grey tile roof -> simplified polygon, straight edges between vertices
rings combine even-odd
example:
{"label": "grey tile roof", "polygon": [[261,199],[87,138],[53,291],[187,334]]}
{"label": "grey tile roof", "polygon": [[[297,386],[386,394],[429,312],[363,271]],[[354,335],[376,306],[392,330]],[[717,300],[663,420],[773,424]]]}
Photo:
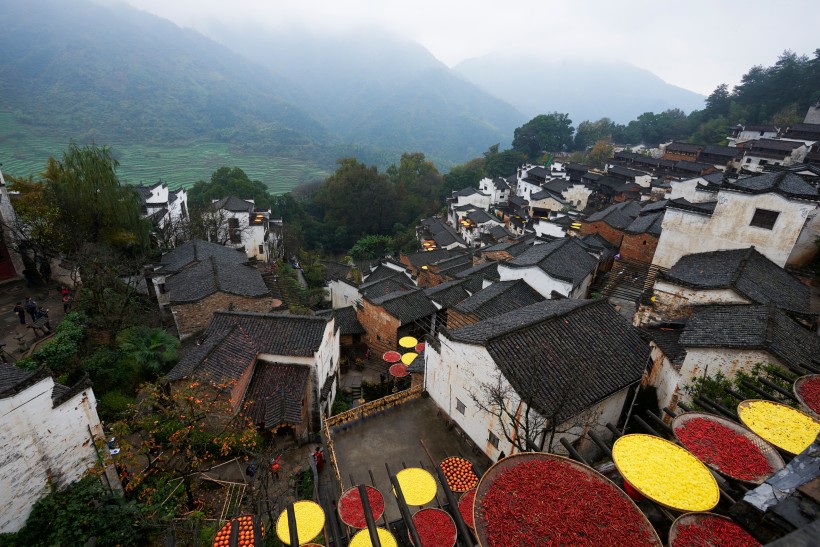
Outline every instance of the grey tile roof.
{"label": "grey tile roof", "polygon": [[300,425],[302,420],[302,403],[310,374],[310,366],[269,363],[260,361],[256,365],[252,379],[247,390],[245,412],[246,417],[255,424],[261,425],[268,430],[281,425]]}
{"label": "grey tile roof", "polygon": [[551,198],[561,203],[565,203],[566,201],[562,195],[558,192],[553,191],[548,189],[542,189],[541,191],[531,194],[530,197],[531,201],[535,201],[544,199]]}
{"label": "grey tile roof", "polygon": [[627,201],[614,204],[601,211],[595,213],[586,218],[584,221],[589,223],[601,221],[614,228],[623,230],[640,214],[641,206],[637,202],[631,201]]}
{"label": "grey tile roof", "polygon": [[820,338],[815,334],[805,329],[779,309],[769,305],[710,305],[696,307],[681,336],[679,342],[684,348],[697,347],[748,349],[764,349],[787,364],[801,366],[816,366],[815,361],[820,355]]}
{"label": "grey tile roof", "polygon": [[444,308],[450,308],[469,297],[470,293],[466,287],[468,283],[466,279],[455,279],[424,290],[428,298]]}
{"label": "grey tile roof", "polygon": [[427,265],[462,253],[465,251],[457,250],[436,249],[438,250],[426,251],[421,251],[404,255],[406,257],[415,269],[420,269],[423,265]]}
{"label": "grey tile roof", "polygon": [[682,210],[704,215],[710,216],[713,214],[717,201],[707,202],[690,202],[684,198],[676,198],[668,201],[667,208]]}
{"label": "grey tile roof", "polygon": [[498,270],[498,263],[494,261],[488,261],[458,273],[457,277],[462,279],[477,276],[483,279],[488,279],[492,281],[498,281],[500,277]]}
{"label": "grey tile roof", "polygon": [[364,283],[359,286],[359,291],[364,297],[371,298],[376,298],[399,291],[406,290],[411,290],[415,287],[405,275],[396,271],[396,275],[386,278]]}
{"label": "grey tile roof", "polygon": [[559,422],[576,415],[586,408],[639,381],[649,361],[649,348],[636,329],[605,301],[560,300],[543,302],[471,326],[460,330],[474,329],[483,323],[508,320],[530,314],[537,314],[537,319],[489,338],[486,343],[488,353],[519,396],[530,399],[534,408],[544,416],[557,418]]}
{"label": "grey tile roof", "polygon": [[743,148],[715,145],[706,145],[700,154],[705,155],[721,156],[729,159],[738,157],[743,154]]}
{"label": "grey tile roof", "polygon": [[324,268],[326,281],[333,281],[341,279],[346,279],[352,268],[351,266],[328,260],[322,260],[320,261]]}
{"label": "grey tile roof", "polygon": [[508,267],[517,268],[538,267],[552,277],[577,285],[597,268],[598,260],[587,252],[582,245],[577,242],[575,238],[567,237],[547,243],[532,246],[527,251],[503,265]]}
{"label": "grey tile roof", "polygon": [[618,249],[604,238],[600,234],[596,232],[596,233],[589,234],[580,238],[585,244],[592,248],[596,250],[602,251],[607,250],[613,250]]}
{"label": "grey tile roof", "polygon": [[682,160],[676,162],[674,168],[679,171],[684,171],[696,173],[700,173],[708,169],[713,167],[711,164],[696,162]]}
{"label": "grey tile roof", "polygon": [[[379,264],[372,270],[364,275],[363,285],[373,283],[373,282],[390,278],[400,275],[409,283],[409,278],[402,272],[383,264]],[[403,264],[401,268],[404,268]]]}
{"label": "grey tile roof", "polygon": [[789,152],[794,149],[805,145],[805,143],[801,142],[765,138],[751,141],[748,142],[749,147],[753,150],[761,149],[765,149],[785,151]]}
{"label": "grey tile roof", "polygon": [[248,262],[247,257],[243,251],[213,243],[197,239],[186,242],[170,251],[162,256],[161,261],[164,271],[178,271],[193,263],[203,261],[213,257],[222,262],[228,262],[236,264],[243,264]]}
{"label": "grey tile roof", "polygon": [[551,175],[550,171],[540,166],[534,166],[527,171],[528,175],[534,176],[543,179]]}
{"label": "grey tile roof", "polygon": [[683,332],[683,328],[666,328],[654,326],[640,328],[640,330],[645,339],[654,341],[668,359],[673,363],[681,364],[686,352],[684,347],[680,345],[679,341]]}
{"label": "grey tile roof", "polygon": [[505,230],[507,229],[500,225],[493,225],[489,230],[489,234],[491,235],[496,239],[500,239],[506,237],[511,237],[510,231]]}
{"label": "grey tile roof", "polygon": [[511,195],[508,199],[509,204],[519,207],[525,207],[529,204],[527,200],[519,196],[515,195]]}
{"label": "grey tile roof", "polygon": [[476,188],[471,187],[467,187],[457,191],[453,191],[453,197],[460,196],[465,196],[463,197],[470,196],[476,194],[481,195],[485,195]]}
{"label": "grey tile roof", "polygon": [[352,335],[364,333],[365,330],[358,319],[356,311],[353,306],[345,306],[347,307],[338,308],[331,310],[326,310],[315,313],[318,316],[334,318],[336,327],[342,335]]}
{"label": "grey tile roof", "polygon": [[419,319],[435,314],[437,310],[435,306],[427,296],[423,290],[415,290],[393,293],[374,299],[368,298],[373,304],[383,307],[385,311],[399,320],[401,325],[407,324]]}
{"label": "grey tile roof", "polygon": [[758,304],[772,303],[779,308],[802,314],[810,314],[810,289],[772,261],[751,247],[746,249],[707,252],[687,255],[681,258],[668,271],[661,274],[663,278],[675,283],[698,289],[733,289],[740,295]]}
{"label": "grey tile roof", "polygon": [[233,196],[228,196],[213,203],[213,209],[222,209],[233,212],[254,212],[254,204],[249,201]]}
{"label": "grey tile roof", "polygon": [[499,190],[508,190],[509,186],[507,182],[504,178],[500,177],[495,177],[493,180],[493,185],[494,183],[496,189]]}
{"label": "grey tile roof", "polygon": [[660,236],[662,229],[662,223],[664,216],[664,209],[659,212],[653,212],[639,216],[625,229],[626,232],[634,234],[649,234],[657,236]]}
{"label": "grey tile roof", "polygon": [[263,297],[269,295],[269,290],[265,284],[260,271],[255,268],[246,265],[219,261],[213,256],[208,259],[181,271],[167,278],[166,283],[171,303],[196,302],[219,291],[242,296],[255,297]]}
{"label": "grey tile roof", "polygon": [[674,141],[667,146],[665,151],[669,152],[696,153],[699,153],[703,148],[704,146],[687,143]]}
{"label": "grey tile roof", "polygon": [[0,363],[0,396],[1,398],[6,391],[12,390],[17,386],[26,380],[33,377],[34,373],[24,370],[12,365],[4,363]]}
{"label": "grey tile roof", "polygon": [[794,197],[815,200],[820,199],[818,189],[798,175],[787,170],[777,172],[772,172],[722,183],[724,188],[745,191],[752,193],[762,193],[773,192],[788,197]]}
{"label": "grey tile roof", "polygon": [[625,177],[632,178],[646,176],[648,173],[619,166],[612,166],[608,168],[607,172]]}
{"label": "grey tile roof", "polygon": [[176,380],[193,375],[206,376],[216,382],[238,379],[259,353],[299,357],[312,357],[322,344],[327,319],[320,317],[266,314],[219,311],[214,313],[211,322],[205,332],[201,344],[183,352],[179,362],[168,374],[168,379]]}
{"label": "grey tile roof", "polygon": [[481,224],[492,221],[501,223],[501,220],[481,209],[472,212],[467,215],[467,218],[471,220],[477,224]]}
{"label": "grey tile roof", "polygon": [[515,281],[502,281],[496,282],[479,291],[455,306],[456,310],[464,314],[472,315],[480,319],[485,319],[525,307],[546,299],[523,280]]}

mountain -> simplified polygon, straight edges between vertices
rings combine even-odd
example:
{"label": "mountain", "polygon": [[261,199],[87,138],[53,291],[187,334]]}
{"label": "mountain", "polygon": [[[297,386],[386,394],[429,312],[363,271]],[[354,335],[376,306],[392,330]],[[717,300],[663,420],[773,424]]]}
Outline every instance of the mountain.
{"label": "mountain", "polygon": [[203,32],[251,60],[267,67],[299,85],[306,93],[300,103],[342,140],[359,145],[403,151],[421,151],[446,163],[459,162],[476,157],[495,143],[509,144],[514,129],[528,119],[510,105],[481,89],[447,67],[421,45],[372,30],[359,30],[354,33],[314,33],[306,29],[283,29],[273,32],[259,28],[233,27],[216,24]]}
{"label": "mountain", "polygon": [[0,12],[0,94],[3,98],[2,108],[13,113],[18,123],[40,131],[57,132],[83,142],[94,138],[98,142],[177,143],[205,139],[268,153],[303,155],[334,141],[327,129],[293,102],[304,93],[295,84],[247,60],[204,36],[123,4],[102,5],[86,0],[4,0]]}
{"label": "mountain", "polygon": [[550,61],[497,54],[462,61],[453,69],[475,84],[515,106],[530,119],[536,115],[556,111],[569,114],[575,125],[585,120],[595,121],[605,116],[618,123],[627,123],[646,111],[658,113],[671,108],[678,108],[687,112],[704,107],[704,96],[667,83],[649,71],[624,62],[613,62],[574,60]]}

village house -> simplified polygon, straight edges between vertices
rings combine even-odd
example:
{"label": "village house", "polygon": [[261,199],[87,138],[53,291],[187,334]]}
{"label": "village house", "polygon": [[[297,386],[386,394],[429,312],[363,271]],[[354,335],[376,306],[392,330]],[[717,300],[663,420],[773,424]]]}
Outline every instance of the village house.
{"label": "village house", "polygon": [[144,216],[150,218],[154,225],[161,229],[169,227],[173,230],[177,228],[180,222],[188,218],[187,192],[184,188],[171,192],[168,186],[164,181],[159,181],[151,186],[141,184],[134,186],[141,200],[141,211]]}
{"label": "village house", "polygon": [[580,221],[581,225],[580,232],[583,236],[597,233],[613,245],[619,248],[624,236],[624,230],[639,216],[641,209],[641,205],[633,200],[614,204],[601,211],[595,213]]}
{"label": "village house", "polygon": [[547,299],[529,285],[525,281],[520,279],[513,281],[501,281],[495,282],[478,291],[451,307],[448,313],[446,327],[450,329],[460,328],[507,312],[519,309]]}
{"label": "village house", "polygon": [[662,223],[665,213],[667,200],[646,203],[641,209],[638,216],[624,229],[619,251],[620,259],[646,263],[651,263],[662,231]]}
{"label": "village house", "polygon": [[730,147],[736,146],[749,141],[763,139],[773,139],[777,137],[780,129],[772,125],[744,125],[738,124],[730,129],[727,140]]}
{"label": "village house", "polygon": [[800,141],[791,141],[783,139],[760,139],[747,142],[738,146],[744,148],[744,155],[740,165],[743,170],[749,172],[763,172],[767,166],[787,166],[802,163],[808,153],[810,146]]}
{"label": "village house", "polygon": [[417,280],[417,284],[422,287],[432,287],[454,278],[460,272],[468,269],[473,266],[473,258],[471,253],[462,253],[427,265],[422,267]]}
{"label": "village house", "polygon": [[[565,453],[558,439],[565,438],[584,455],[594,451],[594,446],[580,438],[590,431],[601,432],[607,422],[617,423],[627,401],[630,388],[638,383],[649,362],[649,349],[636,330],[604,301],[590,301],[566,299],[544,301],[458,329],[444,329],[426,348],[425,388],[439,407],[474,444],[492,460],[497,460],[501,454],[510,455],[517,452],[509,439],[527,435],[531,449]],[[496,389],[508,396],[503,400],[507,411],[522,417],[528,405],[544,420],[535,420],[530,431],[511,431],[506,419],[502,425],[497,416],[480,409],[476,400],[485,402]]]}
{"label": "village house", "polygon": [[568,235],[575,236],[580,235],[581,224],[580,221],[580,216],[576,213],[560,214],[560,213],[548,219],[544,218],[533,219],[533,230],[538,237],[547,238],[561,238]]}
{"label": "village house", "polygon": [[522,279],[545,298],[563,297],[572,298],[586,298],[589,286],[597,270],[598,260],[577,238],[564,238],[547,243],[534,245],[514,259],[499,263],[499,274],[501,282]]}
{"label": "village house", "polygon": [[249,258],[255,258],[260,261],[266,262],[275,260],[284,256],[284,251],[282,241],[282,219],[270,219],[270,210],[257,209],[253,199],[242,199],[235,196],[229,196],[219,200],[213,200],[211,207],[215,213],[220,224],[219,233],[215,236],[227,245],[244,251]]}
{"label": "village house", "polygon": [[309,431],[318,430],[321,414],[329,414],[338,386],[339,364],[339,349],[338,330],[332,318],[220,311],[215,313],[210,324],[195,346],[183,352],[179,362],[167,375],[172,384],[193,379],[223,386],[235,412],[244,412],[263,432],[305,440]]}
{"label": "village house", "polygon": [[820,141],[820,123],[800,123],[789,127],[783,136],[784,139],[795,140],[801,140],[807,145],[811,145],[819,141]]}
{"label": "village house", "polygon": [[749,371],[757,364],[776,364],[785,370],[790,367],[797,371],[805,371],[804,366],[814,367],[820,347],[820,339],[773,305],[743,304],[714,304],[695,307],[684,328],[649,327],[642,332],[652,341],[652,368],[644,383],[656,387],[659,407],[667,406],[674,409],[679,401],[689,399],[683,387],[691,384],[696,376],[713,376],[719,372],[731,380],[739,370]]}
{"label": "village house", "polygon": [[707,145],[700,153],[697,161],[703,163],[713,165],[718,171],[731,173],[738,172],[740,165],[743,155],[743,149],[729,146]]}
{"label": "village house", "polygon": [[376,354],[398,349],[398,340],[406,335],[421,338],[434,331],[437,308],[425,294],[423,290],[417,288],[410,290],[401,290],[376,297],[366,292],[357,311],[358,320],[365,330],[364,342]]}
{"label": "village house", "polygon": [[652,321],[685,319],[692,311],[694,306],[709,304],[770,304],[790,314],[803,317],[810,317],[810,289],[794,277],[752,247],[744,249],[706,252],[683,256],[668,271],[662,272],[656,278],[653,291],[654,301],[650,308]]}
{"label": "village house", "polygon": [[650,187],[653,178],[651,174],[633,169],[616,165],[607,165],[607,174],[613,177],[620,179],[624,182],[630,182],[646,188]]}
{"label": "village house", "polygon": [[783,170],[730,181],[726,180],[719,184],[688,181],[674,185],[663,221],[661,233],[652,263],[661,268],[670,268],[683,256],[702,252],[753,247],[782,268],[786,264],[803,230],[817,231],[816,209],[820,196],[816,187],[798,174],[788,170]]}
{"label": "village house", "polygon": [[490,206],[505,202],[507,201],[510,195],[510,186],[504,178],[500,177],[491,178],[486,177],[479,181],[479,188],[480,192],[490,196]]}
{"label": "village house", "polygon": [[498,218],[484,210],[478,209],[469,212],[458,221],[459,233],[467,243],[468,247],[477,247],[481,246],[483,235],[488,234],[495,228],[503,228],[504,224],[503,220]]}
{"label": "village house", "polygon": [[458,248],[465,248],[469,245],[454,228],[440,219],[435,217],[422,220],[420,225],[416,228],[416,235],[420,243],[425,251],[430,250],[441,249],[452,250]]}
{"label": "village house", "polygon": [[402,253],[399,258],[401,265],[406,268],[413,277],[417,277],[423,272],[426,267],[437,262],[465,254],[466,250],[458,249],[453,250],[441,249],[426,251],[422,251],[406,254]]}
{"label": "village house", "polygon": [[210,321],[214,312],[218,310],[229,310],[259,312],[267,312],[283,307],[283,302],[279,299],[273,298],[258,269],[246,265],[224,261],[211,257],[168,277],[165,284],[170,308],[181,341],[205,329]]}
{"label": "village house", "polygon": [[[346,359],[348,363],[353,362],[357,356],[361,355],[364,351],[364,346],[362,338],[365,333],[363,326],[359,323],[355,307],[351,305],[346,307],[315,312],[317,316],[329,318],[333,317],[338,332],[337,335],[339,341],[340,353]],[[342,363],[343,367],[345,362],[343,359]]]}
{"label": "village house", "polygon": [[0,533],[18,532],[25,524],[34,504],[54,489],[62,489],[83,477],[101,459],[94,441],[102,439],[104,435],[96,409],[97,402],[89,383],[84,381],[70,388],[56,383],[46,368],[31,372],[0,362],[0,414],[3,418],[3,426],[0,430],[0,450],[3,456],[0,462]]}
{"label": "village house", "polygon": [[697,161],[698,156],[704,147],[700,145],[693,144],[682,142],[673,141],[667,144],[663,144],[659,147],[663,151],[662,160],[681,161]]}

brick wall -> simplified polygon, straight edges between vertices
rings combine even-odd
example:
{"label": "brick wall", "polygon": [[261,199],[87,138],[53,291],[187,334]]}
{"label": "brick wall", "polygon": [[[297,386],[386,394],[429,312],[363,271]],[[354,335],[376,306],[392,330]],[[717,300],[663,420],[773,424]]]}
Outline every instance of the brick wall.
{"label": "brick wall", "polygon": [[397,349],[397,331],[400,326],[399,320],[395,318],[388,313],[380,306],[374,305],[366,300],[364,300],[362,309],[357,309],[358,320],[366,331],[363,337],[363,341],[368,345],[374,355],[379,356],[385,352]]}
{"label": "brick wall", "polygon": [[178,330],[180,338],[184,339],[206,328],[209,323],[214,312],[227,309],[232,303],[234,311],[267,312],[279,302],[267,296],[260,298],[245,297],[221,292],[217,292],[197,302],[189,303],[172,304],[171,308]]}
{"label": "brick wall", "polygon": [[651,263],[658,243],[659,237],[649,234],[625,234],[620,247],[620,254],[623,259],[634,260],[646,263]]}
{"label": "brick wall", "polygon": [[581,236],[597,233],[609,242],[618,247],[620,247],[624,234],[622,231],[615,228],[602,221],[595,222],[582,222],[581,231]]}

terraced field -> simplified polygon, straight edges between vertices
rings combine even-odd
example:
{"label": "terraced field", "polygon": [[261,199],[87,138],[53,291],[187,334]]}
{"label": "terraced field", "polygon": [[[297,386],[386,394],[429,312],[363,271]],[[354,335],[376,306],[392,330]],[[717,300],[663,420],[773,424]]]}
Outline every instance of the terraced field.
{"label": "terraced field", "polygon": [[[213,172],[221,166],[237,166],[244,170],[252,180],[259,180],[265,183],[275,195],[284,193],[303,183],[327,177],[329,173],[314,165],[291,158],[238,154],[226,143],[198,142],[185,145],[145,145],[118,143],[109,143],[120,164],[118,172],[121,181],[129,183],[152,183],[162,179],[173,189],[190,186],[199,180],[208,180]],[[36,135],[28,128],[15,122],[11,113],[0,112],[0,161],[3,173],[18,176],[35,174],[43,169],[49,156],[58,157],[67,147],[69,139],[54,135]]]}

